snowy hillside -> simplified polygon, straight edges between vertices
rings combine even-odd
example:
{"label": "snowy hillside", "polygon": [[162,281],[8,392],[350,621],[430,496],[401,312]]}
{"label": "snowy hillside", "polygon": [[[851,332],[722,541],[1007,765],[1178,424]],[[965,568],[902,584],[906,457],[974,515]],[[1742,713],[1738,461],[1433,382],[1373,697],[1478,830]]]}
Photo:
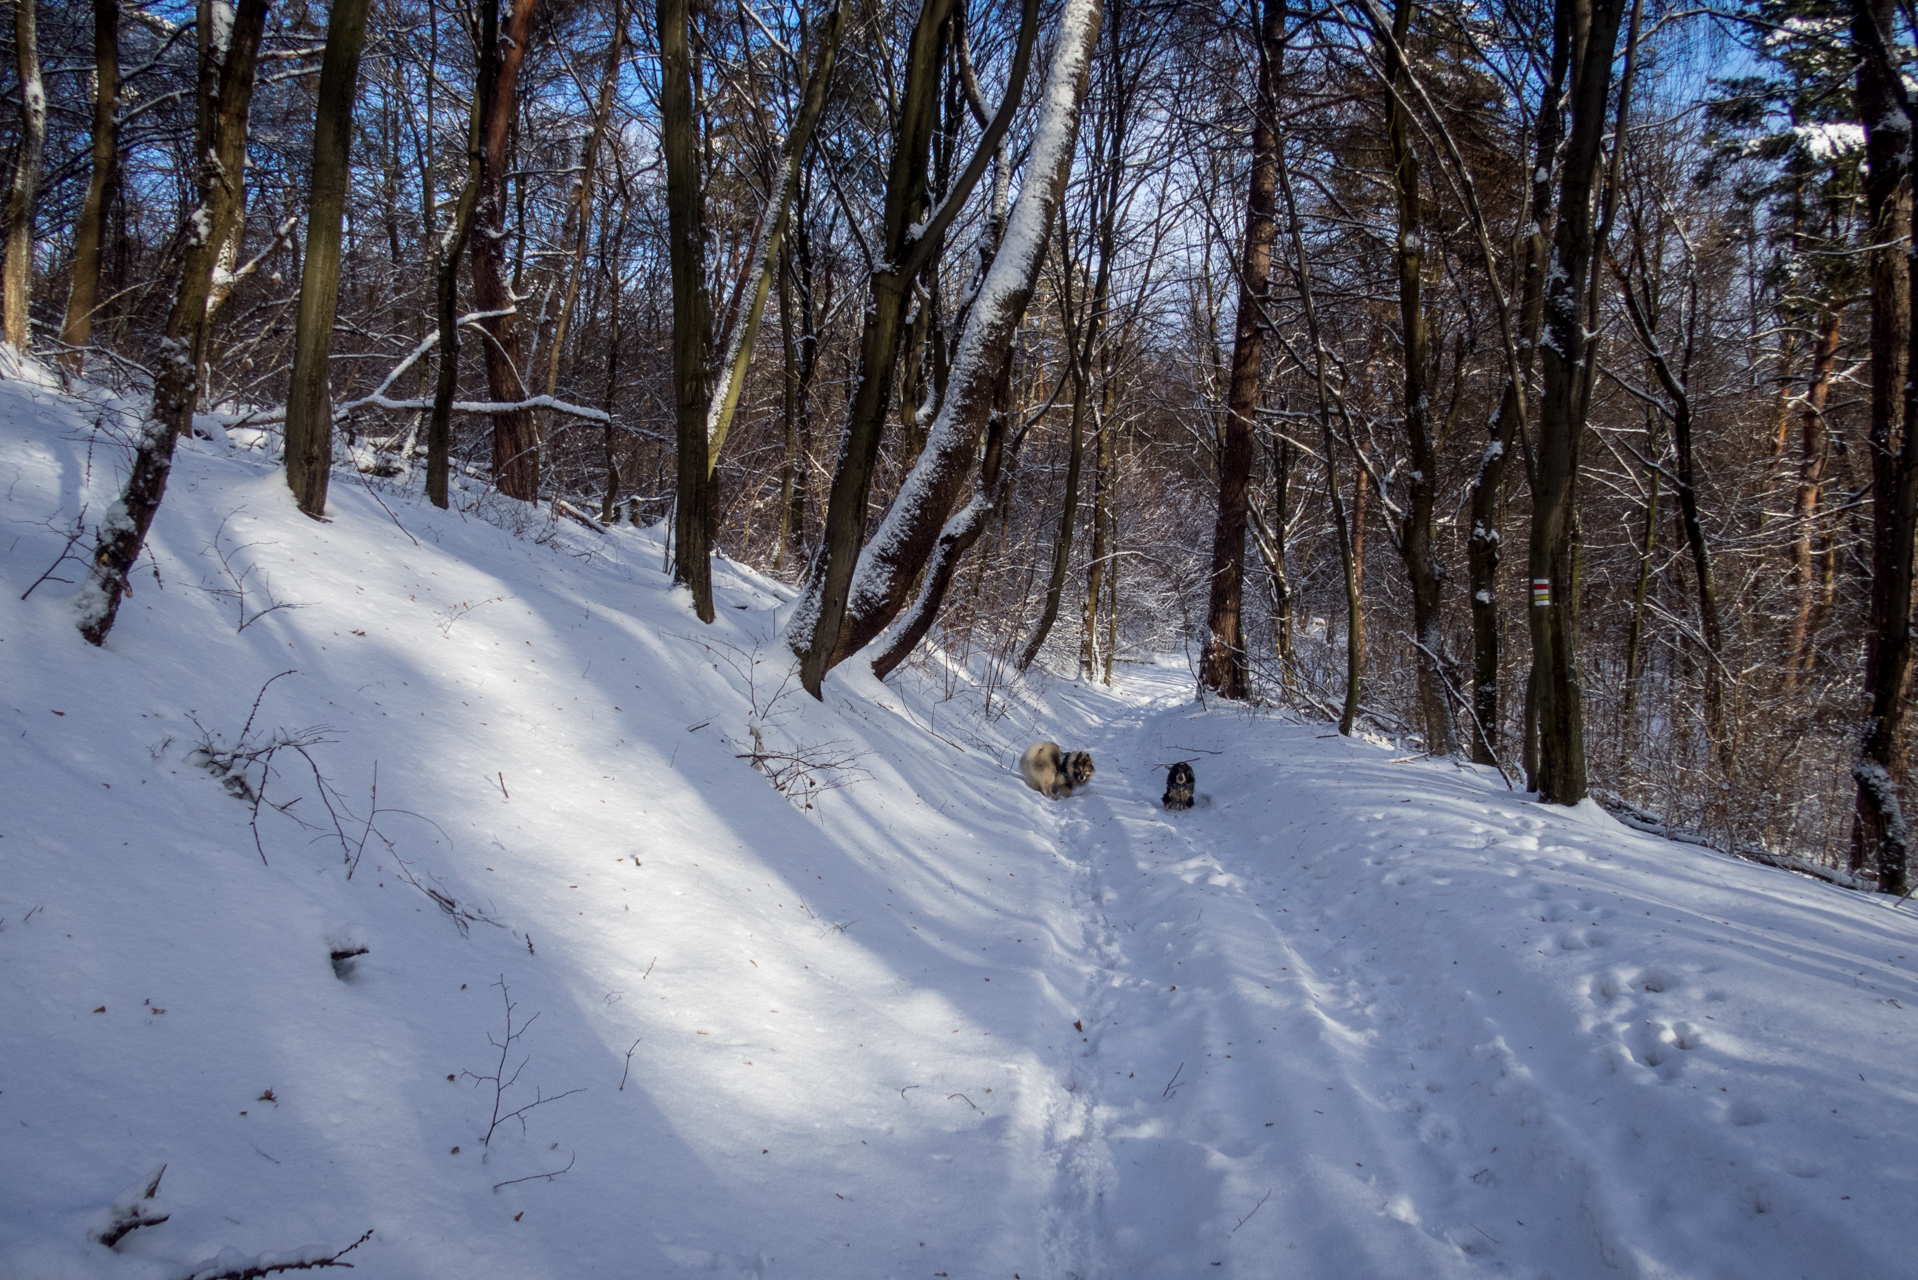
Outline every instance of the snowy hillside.
{"label": "snowy hillside", "polygon": [[[62,582],[41,582],[77,516],[110,502],[121,460],[99,413],[25,377],[0,381],[0,469],[7,519],[0,612],[5,781],[0,834],[0,1277],[155,1280],[340,1251],[365,1278],[778,1277],[1896,1277],[1918,1258],[1918,911],[1625,830],[1598,811],[1537,807],[1485,770],[1403,756],[1312,723],[1193,704],[1184,664],[1129,668],[1119,687],[981,688],[966,675],[834,676],[823,706],[790,691],[775,633],[787,592],[741,567],[717,566],[718,624],[703,628],[667,584],[652,534],[450,512],[337,475],[327,524],[307,521],[252,438],[186,442],[132,595],[105,652],[79,641]],[[1090,790],[1054,804],[1021,787],[1013,762],[1040,735],[1095,754]],[[99,1244],[103,1212],[162,1165],[160,1222]],[[1201,803],[1184,815],[1159,809],[1166,762],[1194,760]]]}

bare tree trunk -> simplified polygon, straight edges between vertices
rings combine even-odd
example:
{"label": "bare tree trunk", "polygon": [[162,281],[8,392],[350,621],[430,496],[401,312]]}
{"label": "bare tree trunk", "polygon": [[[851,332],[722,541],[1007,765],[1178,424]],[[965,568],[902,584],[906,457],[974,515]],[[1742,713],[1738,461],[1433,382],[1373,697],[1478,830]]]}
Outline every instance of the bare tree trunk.
{"label": "bare tree trunk", "polygon": [[1084,453],[1084,421],[1088,391],[1081,371],[1076,366],[1072,375],[1075,379],[1070,415],[1067,470],[1060,522],[1054,540],[1052,562],[1041,617],[1018,662],[1018,669],[1024,671],[1031,666],[1056,622],[1062,599],[1078,512],[1078,493]]}
{"label": "bare tree trunk", "polygon": [[1348,611],[1346,682],[1338,732],[1350,736],[1360,713],[1361,677],[1363,658],[1363,620],[1361,591],[1351,527],[1340,490],[1336,460],[1336,442],[1332,426],[1333,398],[1327,380],[1326,356],[1298,208],[1285,158],[1283,132],[1277,136],[1277,180],[1289,223],[1289,234],[1295,261],[1291,264],[1306,320],[1308,338],[1313,350],[1313,366],[1328,496],[1339,551]]}
{"label": "bare tree trunk", "polygon": [[1112,440],[1117,427],[1100,415],[1096,422],[1092,508],[1090,520],[1092,539],[1088,559],[1086,592],[1082,610],[1082,632],[1080,666],[1085,678],[1091,680],[1097,677],[1100,645],[1098,634],[1100,602],[1110,556],[1108,538],[1109,481],[1113,467]]}
{"label": "bare tree trunk", "polygon": [[1917,266],[1907,242],[1912,233],[1911,155],[1913,106],[1893,46],[1898,12],[1891,0],[1854,0],[1852,46],[1858,58],[1857,105],[1866,126],[1866,194],[1869,218],[1872,388],[1869,425],[1873,513],[1871,613],[1865,664],[1867,716],[1852,773],[1858,789],[1850,852],[1853,870],[1876,869],[1881,891],[1900,895],[1906,892],[1912,833],[1900,799],[1910,770],[1903,729],[1909,703],[1914,540],[1918,537],[1918,388],[1909,383],[1918,331],[1912,308],[1918,304]]}
{"label": "bare tree trunk", "polygon": [[591,232],[594,187],[598,156],[610,117],[624,47],[625,13],[623,0],[614,0],[611,25],[613,32],[602,71],[594,111],[593,124],[582,157],[577,197],[567,215],[574,231],[571,260],[561,305],[550,344],[544,391],[549,398],[556,393],[561,357],[584,272]]}
{"label": "bare tree trunk", "polygon": [[[1715,753],[1728,750],[1723,724],[1723,684],[1720,667],[1723,639],[1714,572],[1698,503],[1693,401],[1689,379],[1694,354],[1698,309],[1698,270],[1694,261],[1687,282],[1687,306],[1680,334],[1683,346],[1675,361],[1664,345],[1658,296],[1652,284],[1652,268],[1645,265],[1642,283],[1635,285],[1622,265],[1614,264],[1622,300],[1649,367],[1667,397],[1676,465],[1676,491],[1686,543],[1691,555],[1697,587],[1702,635],[1705,649],[1706,726]],[[1633,256],[1643,265],[1645,230],[1637,228],[1639,243]]]}
{"label": "bare tree trunk", "polygon": [[4,272],[0,277],[0,312],[4,312],[3,338],[18,351],[25,352],[30,342],[30,308],[33,272],[33,221],[36,211],[46,137],[46,99],[39,66],[36,23],[37,0],[15,0],[15,37],[17,69],[21,82],[21,130],[12,182],[4,207],[7,236]]}
{"label": "bare tree trunk", "polygon": [[748,295],[745,315],[739,318],[719,370],[720,381],[708,412],[708,469],[710,476],[729,431],[731,420],[746,379],[770,287],[780,265],[782,248],[791,217],[791,205],[798,195],[802,160],[825,103],[844,23],[845,3],[835,2],[819,31],[798,116],[786,135],[768,194],[752,259],[754,270],[750,283],[744,286]]}
{"label": "bare tree trunk", "polygon": [[1794,508],[1796,520],[1790,555],[1790,584],[1797,596],[1786,661],[1786,693],[1795,693],[1802,679],[1810,672],[1813,655],[1812,627],[1818,596],[1814,548],[1821,545],[1820,512],[1824,475],[1831,451],[1824,417],[1840,338],[1840,316],[1835,309],[1820,312],[1801,425],[1802,450]]}
{"label": "bare tree trunk", "polygon": [[786,455],[782,474],[781,534],[775,568],[783,566],[785,557],[805,545],[810,466],[812,385],[818,357],[817,311],[813,294],[810,235],[803,204],[795,210],[794,233],[786,245],[787,269],[781,276],[783,337],[787,345],[785,393]]}
{"label": "bare tree trunk", "polygon": [[953,0],[923,0],[907,50],[905,74],[885,192],[883,244],[869,279],[870,297],[863,317],[857,371],[847,407],[846,423],[829,495],[822,543],[814,555],[800,601],[787,630],[788,642],[800,659],[802,684],[817,698],[826,672],[836,663],[847,595],[857,566],[873,472],[890,399],[908,293],[921,262],[903,263],[912,227],[926,211],[930,145],[937,118],[939,69],[945,60]]}
{"label": "bare tree trunk", "polygon": [[60,340],[65,350],[60,357],[75,375],[84,370],[84,347],[89,344],[101,273],[101,250],[107,210],[111,204],[118,177],[118,124],[116,112],[119,88],[118,28],[120,15],[118,0],[94,0],[95,98],[89,185],[74,232],[71,288]]}
{"label": "bare tree trunk", "polygon": [[198,0],[199,59],[196,152],[203,160],[196,177],[198,199],[187,215],[179,241],[180,278],[155,379],[152,408],[137,437],[132,468],[121,497],[101,520],[89,573],[78,594],[79,630],[90,643],[101,646],[113,625],[121,599],[130,589],[128,578],[164,496],[176,437],[189,428],[199,393],[199,374],[207,327],[213,269],[244,204],[243,182],[248,113],[267,0],[239,0],[223,58],[212,42],[212,0]]}
{"label": "bare tree trunk", "polygon": [[1433,535],[1438,473],[1437,452],[1430,413],[1430,346],[1422,296],[1424,263],[1420,163],[1410,138],[1409,69],[1404,65],[1406,41],[1417,0],[1398,0],[1393,19],[1393,40],[1386,45],[1385,67],[1389,93],[1387,135],[1393,159],[1398,211],[1396,245],[1402,338],[1405,432],[1411,466],[1409,499],[1400,525],[1398,543],[1412,593],[1418,700],[1429,752],[1444,757],[1455,750],[1452,716],[1444,685],[1440,585]]}
{"label": "bare tree trunk", "polygon": [[705,276],[703,186],[693,99],[689,0],[657,0],[662,83],[661,112],[662,150],[666,159],[670,257],[673,294],[673,378],[677,432],[677,466],[673,560],[675,584],[691,589],[695,613],[703,623],[713,622],[709,529],[708,398],[706,347],[709,310]]}
{"label": "bare tree trunk", "polygon": [[1649,461],[1643,532],[1639,552],[1639,566],[1626,645],[1622,721],[1622,737],[1628,754],[1634,737],[1633,723],[1640,681],[1645,617],[1659,517],[1660,484],[1663,474],[1660,458],[1663,448],[1660,430],[1662,415],[1658,409],[1647,404],[1645,410],[1647,425],[1647,457]]}
{"label": "bare tree trunk", "polygon": [[1535,596],[1529,610],[1537,679],[1534,694],[1539,736],[1538,792],[1548,802],[1571,805],[1584,798],[1588,788],[1577,645],[1577,485],[1587,408],[1586,362],[1595,358],[1584,312],[1596,244],[1595,202],[1613,60],[1626,0],[1558,0],[1557,39],[1571,42],[1570,124],[1565,145],[1551,270],[1546,281],[1542,359],[1543,379],[1529,556]]}
{"label": "bare tree trunk", "polygon": [[[1078,530],[1080,479],[1086,465],[1086,416],[1091,395],[1091,360],[1107,327],[1107,308],[1111,302],[1112,267],[1126,166],[1126,130],[1137,90],[1137,72],[1129,80],[1124,49],[1128,17],[1124,0],[1113,0],[1107,23],[1110,50],[1100,67],[1107,78],[1093,146],[1093,215],[1099,264],[1086,304],[1086,319],[1075,343],[1068,339],[1077,356],[1072,362],[1072,424],[1066,445],[1066,491],[1053,544],[1053,565],[1045,583],[1045,602],[1040,611],[1040,622],[1017,659],[1020,673],[1034,664],[1057,623],[1072,559],[1072,538]],[[1072,263],[1066,261],[1061,316],[1071,310]],[[1061,204],[1061,252],[1070,260],[1067,216]],[[1101,357],[1107,403],[1111,403],[1111,360]]]}
{"label": "bare tree trunk", "polygon": [[[1084,455],[1084,424],[1091,388],[1091,361],[1104,325],[1110,286],[1110,264],[1114,253],[1120,191],[1124,170],[1123,149],[1130,98],[1119,50],[1125,15],[1123,0],[1114,0],[1109,27],[1111,53],[1107,61],[1113,80],[1113,91],[1094,150],[1099,170],[1095,178],[1098,264],[1079,341],[1070,343],[1073,385],[1065,492],[1041,617],[1017,664],[1022,672],[1032,665],[1055,624],[1062,602],[1078,515],[1080,482]],[[1069,309],[1072,265],[1068,260],[1064,275],[1067,291],[1061,306]],[[1061,249],[1070,247],[1062,206]]]}
{"label": "bare tree trunk", "polygon": [[[1551,177],[1564,128],[1561,100],[1570,57],[1570,43],[1555,39],[1534,130],[1531,180],[1528,186],[1517,322],[1518,340],[1496,418],[1471,489],[1472,524],[1468,546],[1470,603],[1473,631],[1473,762],[1497,767],[1500,730],[1504,717],[1502,674],[1504,629],[1498,595],[1503,549],[1506,470],[1523,425],[1526,396],[1542,322],[1551,229]],[[1532,705],[1528,687],[1525,703]]]}
{"label": "bare tree trunk", "polygon": [[1269,322],[1266,306],[1276,230],[1275,209],[1279,159],[1275,118],[1280,107],[1278,81],[1285,37],[1286,6],[1278,0],[1265,0],[1262,13],[1256,4],[1250,14],[1257,22],[1257,79],[1251,135],[1252,155],[1244,237],[1239,265],[1238,302],[1219,465],[1219,493],[1211,560],[1206,642],[1200,658],[1199,680],[1222,698],[1243,699],[1249,694],[1242,610],[1245,565],[1246,511],[1261,383],[1264,331]]}
{"label": "bare tree trunk", "polygon": [[[487,337],[482,349],[492,403],[515,403],[529,398],[515,298],[506,278],[508,146],[518,106],[518,82],[539,0],[516,0],[501,36],[492,91],[484,105],[477,222],[482,234],[470,240],[475,307],[485,318],[479,321]],[[533,412],[524,408],[493,414],[493,482],[502,495],[530,502],[537,501],[540,463]]]}
{"label": "bare tree trunk", "polygon": [[785,568],[799,524],[794,514],[799,473],[798,412],[799,389],[798,346],[795,333],[791,279],[793,268],[790,245],[782,248],[779,278],[782,372],[781,388],[782,398],[783,456],[780,472],[780,492],[778,502],[778,522],[772,568],[776,572]]}
{"label": "bare tree trunk", "polygon": [[[848,644],[849,595],[862,565],[861,545],[870,488],[891,394],[908,294],[1004,136],[1021,94],[1038,15],[1036,0],[1025,0],[1006,96],[968,165],[936,209],[928,209],[929,152],[938,120],[940,70],[946,61],[954,0],[924,0],[907,51],[893,152],[885,188],[883,233],[877,245],[846,424],[828,502],[824,536],[785,636],[800,659],[801,684],[817,698],[826,672],[864,644]],[[939,530],[936,522],[918,551],[914,567],[923,562]],[[889,585],[879,609],[897,609]],[[890,612],[865,638],[870,639],[892,617]],[[942,521],[950,503],[934,517]]]}
{"label": "bare tree trunk", "polygon": [[1288,686],[1296,681],[1296,662],[1292,631],[1292,605],[1287,563],[1287,529],[1290,518],[1290,493],[1293,444],[1289,437],[1273,432],[1266,436],[1265,450],[1271,487],[1272,515],[1268,522],[1256,504],[1249,504],[1248,510],[1253,522],[1256,544],[1267,572],[1270,598],[1270,620],[1275,656],[1280,660],[1282,678]]}
{"label": "bare tree trunk", "polygon": [[[916,599],[887,636],[872,665],[875,675],[884,680],[929,633],[961,558],[987,529],[992,519],[1003,511],[1024,430],[1009,440],[1009,413],[1001,410],[989,414],[978,491],[964,509],[945,524],[930,555]],[[992,394],[995,405],[1004,406],[1010,397],[1011,354],[1009,350],[1001,365]]]}
{"label": "bare tree trunk", "polygon": [[1355,445],[1354,491],[1351,510],[1350,541],[1352,550],[1353,610],[1350,620],[1349,643],[1356,664],[1362,669],[1368,657],[1368,642],[1365,613],[1363,608],[1366,561],[1365,551],[1370,490],[1370,473],[1358,457]]}
{"label": "bare tree trunk", "polygon": [[341,228],[348,182],[353,110],[368,0],[335,0],[329,12],[327,39],[317,94],[312,175],[305,254],[284,431],[286,477],[302,512],[317,519],[323,515],[332,462],[332,413],[328,382],[328,366],[340,277]]}
{"label": "bare tree trunk", "polygon": [[[1008,219],[1004,243],[992,259],[964,321],[947,391],[928,433],[927,444],[864,552],[847,602],[841,644],[847,657],[865,647],[900,615],[915,576],[932,565],[942,545],[948,562],[955,562],[984,529],[1004,493],[1000,490],[1028,427],[1001,424],[997,442],[990,429],[994,408],[1005,404],[1014,336],[1021,324],[1044,257],[1045,245],[1069,178],[1076,148],[1077,128],[1101,21],[1100,0],[1069,0],[1063,10],[1022,189]],[[929,629],[951,577],[949,568],[941,575],[928,571],[901,634]],[[977,450],[983,427],[988,440],[980,491],[964,512],[947,520]],[[882,657],[895,663],[903,654],[891,645]]]}
{"label": "bare tree trunk", "polygon": [[[458,378],[459,327],[457,309],[457,269],[476,215],[481,185],[483,133],[488,102],[493,98],[498,70],[498,0],[476,0],[479,35],[475,87],[470,109],[467,150],[467,173],[452,221],[436,242],[436,303],[440,350],[434,398],[428,429],[426,492],[431,503],[444,509],[449,503],[451,430],[450,415]],[[434,204],[430,189],[425,196],[428,217]]]}

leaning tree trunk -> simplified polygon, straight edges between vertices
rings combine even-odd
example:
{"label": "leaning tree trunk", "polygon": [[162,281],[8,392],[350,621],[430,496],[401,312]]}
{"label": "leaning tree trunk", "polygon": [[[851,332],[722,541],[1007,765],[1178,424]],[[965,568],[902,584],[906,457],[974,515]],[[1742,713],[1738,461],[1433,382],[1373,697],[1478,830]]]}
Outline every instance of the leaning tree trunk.
{"label": "leaning tree trunk", "polygon": [[248,113],[267,0],[240,0],[222,60],[210,39],[212,0],[200,0],[196,154],[204,158],[197,174],[197,200],[185,218],[178,242],[179,284],[164,335],[150,413],[137,435],[132,468],[121,497],[101,519],[89,573],[78,594],[79,630],[90,643],[102,645],[115,620],[122,597],[130,590],[128,578],[163,498],[177,436],[189,428],[199,394],[199,373],[209,319],[207,306],[215,263],[239,218],[242,206]]}
{"label": "leaning tree trunk", "polygon": [[[897,617],[918,574],[927,566],[943,534],[956,535],[956,525],[984,517],[973,510],[946,524],[977,451],[1014,338],[1023,317],[1043,260],[1046,241],[1071,172],[1079,116],[1101,19],[1100,0],[1069,0],[1064,8],[1021,192],[1009,216],[1004,242],[993,258],[966,317],[947,391],[928,433],[926,445],[862,555],[845,610],[839,660],[867,646]],[[914,614],[937,608],[945,585],[929,573]]]}
{"label": "leaning tree trunk", "polygon": [[677,437],[677,458],[673,568],[673,582],[690,588],[696,615],[707,624],[714,620],[709,546],[711,489],[708,469],[706,335],[710,312],[705,279],[703,208],[697,122],[693,106],[689,0],[659,0],[657,8],[660,38],[662,150],[666,161],[670,267],[673,293],[673,379]]}
{"label": "leaning tree trunk", "polygon": [[1536,677],[1535,697],[1539,739],[1538,791],[1544,800],[1571,806],[1585,797],[1588,788],[1577,645],[1577,487],[1586,414],[1584,364],[1597,354],[1583,314],[1596,242],[1594,200],[1603,148],[1612,65],[1626,0],[1560,0],[1559,36],[1580,50],[1571,67],[1570,108],[1555,230],[1552,268],[1545,283],[1543,377],[1529,553],[1533,598],[1529,611]]}
{"label": "leaning tree trunk", "polygon": [[[507,194],[510,137],[518,103],[518,81],[539,0],[515,0],[497,51],[497,70],[484,109],[477,222],[482,234],[472,240],[471,267],[476,308],[486,317],[479,321],[488,339],[482,346],[490,400],[496,404],[516,404],[531,396],[525,380],[517,305],[506,276]],[[529,502],[538,501],[539,451],[532,410],[516,408],[493,413],[493,483],[503,495]]]}
{"label": "leaning tree trunk", "polygon": [[39,68],[36,25],[37,0],[15,0],[15,33],[17,68],[21,81],[21,128],[12,183],[4,207],[7,235],[4,271],[0,276],[0,312],[5,313],[0,335],[18,351],[25,352],[30,341],[30,311],[33,258],[33,228],[46,136],[46,99]]}
{"label": "leaning tree trunk", "polygon": [[[972,160],[935,209],[927,209],[931,141],[939,123],[939,81],[952,24],[953,0],[924,0],[908,46],[894,144],[885,187],[883,233],[870,282],[860,341],[858,370],[850,393],[844,433],[828,501],[823,539],[785,634],[800,662],[801,685],[817,699],[826,672],[857,648],[844,645],[849,595],[863,560],[860,550],[868,500],[895,373],[910,284],[920,275],[1004,137],[1021,95],[1038,18],[1037,0],[1024,0],[1019,36],[1000,109],[983,134]],[[945,511],[940,510],[927,537],[922,562]]]}
{"label": "leaning tree trunk", "polygon": [[284,431],[286,476],[301,511],[312,518],[323,517],[332,461],[332,415],[327,370],[339,287],[342,220],[349,177],[349,157],[353,112],[368,0],[333,0],[317,96],[307,237]]}
{"label": "leaning tree trunk", "polygon": [[750,260],[757,268],[748,286],[746,312],[738,321],[719,370],[720,381],[708,412],[708,476],[712,473],[726,438],[751,362],[769,291],[782,261],[781,252],[798,192],[802,159],[825,103],[843,26],[844,2],[835,3],[824,20],[798,115],[784,141],[768,194],[768,201]]}
{"label": "leaning tree trunk", "polygon": [[1428,330],[1422,304],[1423,238],[1419,159],[1409,134],[1409,69],[1405,64],[1405,45],[1416,0],[1398,0],[1393,23],[1393,39],[1385,49],[1388,92],[1387,136],[1393,160],[1398,212],[1396,247],[1401,322],[1405,433],[1411,466],[1409,495],[1397,539],[1412,593],[1418,701],[1431,754],[1449,756],[1455,748],[1452,713],[1444,685],[1440,579],[1434,543],[1438,466],[1429,399],[1430,355]]}
{"label": "leaning tree trunk", "polygon": [[1866,192],[1871,250],[1869,259],[1872,386],[1868,435],[1871,455],[1873,587],[1865,666],[1866,722],[1852,772],[1857,788],[1851,850],[1853,870],[1876,869],[1882,892],[1906,893],[1912,836],[1900,799],[1909,764],[1903,733],[1912,660],[1911,629],[1914,539],[1918,534],[1918,389],[1908,381],[1917,351],[1918,264],[1906,243],[1912,232],[1911,156],[1913,107],[1894,48],[1897,11],[1890,0],[1855,0],[1852,47],[1858,56],[1857,99],[1861,118],[1866,122]]}
{"label": "leaning tree trunk", "polygon": [[1251,13],[1257,20],[1257,88],[1253,104],[1252,157],[1244,238],[1239,266],[1238,303],[1219,465],[1219,490],[1211,560],[1206,642],[1198,665],[1200,682],[1223,698],[1242,699],[1248,695],[1247,658],[1242,613],[1245,568],[1246,510],[1254,455],[1253,444],[1261,384],[1264,331],[1270,322],[1266,306],[1276,230],[1275,210],[1279,159],[1275,121],[1279,106],[1278,80],[1285,36],[1285,5],[1278,0],[1264,0],[1262,16],[1256,4]]}
{"label": "leaning tree trunk", "polygon": [[[576,199],[568,212],[572,243],[566,283],[548,354],[544,393],[550,399],[557,391],[561,357],[584,275],[593,219],[593,193],[600,150],[612,112],[613,98],[624,50],[625,13],[623,0],[615,0],[612,16],[612,39],[609,45],[596,98],[592,128],[583,151]],[[606,425],[609,459],[612,426]],[[608,505],[612,487],[609,482]]]}
{"label": "leaning tree trunk", "polygon": [[118,30],[120,13],[118,0],[94,0],[95,34],[95,91],[90,180],[74,233],[71,288],[60,340],[63,350],[61,359],[74,374],[84,370],[84,348],[89,344],[101,272],[101,249],[107,209],[110,205],[118,173],[118,124],[116,115],[119,65]]}

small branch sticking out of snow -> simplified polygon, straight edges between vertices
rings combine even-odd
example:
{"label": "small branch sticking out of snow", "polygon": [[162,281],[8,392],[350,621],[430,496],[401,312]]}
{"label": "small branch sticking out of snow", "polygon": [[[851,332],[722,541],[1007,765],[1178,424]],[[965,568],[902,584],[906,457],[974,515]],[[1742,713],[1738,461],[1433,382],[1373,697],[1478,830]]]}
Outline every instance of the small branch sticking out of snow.
{"label": "small branch sticking out of snow", "polygon": [[339,1267],[352,1270],[354,1264],[339,1260],[373,1236],[374,1230],[369,1228],[359,1239],[344,1248],[326,1254],[323,1246],[312,1246],[275,1255],[269,1254],[247,1257],[232,1249],[227,1249],[178,1280],[252,1280],[282,1272]]}
{"label": "small branch sticking out of snow", "polygon": [[579,1087],[553,1096],[545,1096],[536,1087],[536,1095],[533,1101],[509,1111],[504,1109],[505,1093],[513,1087],[530,1058],[526,1056],[508,1075],[507,1066],[512,1047],[539,1016],[537,1012],[515,1029],[514,1012],[517,1006],[510,998],[510,992],[502,976],[494,985],[501,989],[505,1010],[505,1040],[496,1040],[488,1033],[489,1044],[499,1049],[500,1057],[493,1074],[482,1076],[469,1071],[461,1073],[475,1080],[475,1085],[491,1082],[496,1088],[491,1120],[481,1145],[490,1147],[490,1140],[500,1125],[510,1120],[519,1120],[524,1131],[526,1113],[540,1106],[585,1090]]}
{"label": "small branch sticking out of snow", "polygon": [[509,1180],[494,1184],[493,1190],[497,1192],[501,1187],[543,1178],[549,1181],[570,1170],[576,1160],[576,1151],[569,1160],[568,1165],[560,1169]]}
{"label": "small branch sticking out of snow", "polygon": [[169,1220],[170,1212],[157,1198],[157,1188],[167,1168],[167,1164],[161,1164],[144,1178],[120,1194],[108,1208],[96,1218],[96,1224],[88,1234],[110,1249],[131,1232],[142,1227],[157,1225]]}
{"label": "small branch sticking out of snow", "polygon": [[1273,1190],[1269,1189],[1254,1206],[1235,1226],[1229,1234],[1233,1234],[1258,1211],[1271,1196]]}

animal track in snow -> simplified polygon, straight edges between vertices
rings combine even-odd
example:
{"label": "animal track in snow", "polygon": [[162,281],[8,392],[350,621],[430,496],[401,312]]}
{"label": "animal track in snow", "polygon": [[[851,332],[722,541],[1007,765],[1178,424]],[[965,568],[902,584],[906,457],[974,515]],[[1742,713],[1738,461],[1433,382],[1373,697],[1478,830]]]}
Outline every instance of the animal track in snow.
{"label": "animal track in snow", "polygon": [[1696,1040],[1688,1042],[1671,1028],[1649,1019],[1638,1024],[1628,1039],[1628,1046],[1634,1059],[1668,1081],[1676,1077],[1682,1065],[1679,1059],[1680,1054],[1696,1046]]}

